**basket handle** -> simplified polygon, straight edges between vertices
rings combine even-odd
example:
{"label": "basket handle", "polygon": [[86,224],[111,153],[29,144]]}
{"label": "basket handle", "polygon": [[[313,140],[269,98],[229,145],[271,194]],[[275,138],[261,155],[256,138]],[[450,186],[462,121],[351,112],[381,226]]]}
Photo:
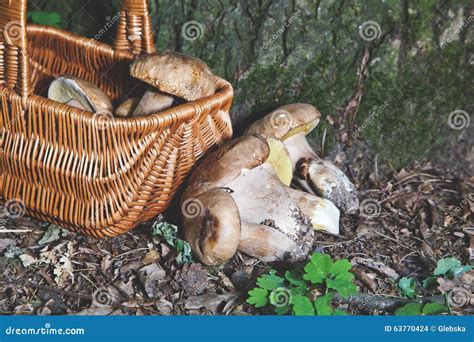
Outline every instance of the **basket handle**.
{"label": "basket handle", "polygon": [[30,77],[30,71],[28,59],[26,32],[27,8],[27,0],[0,0],[0,86],[5,86],[14,90],[24,99],[31,94]]}
{"label": "basket handle", "polygon": [[122,5],[117,30],[117,34],[114,46],[114,49],[120,51],[128,51],[134,54],[147,53],[152,53],[156,51],[155,49],[151,21],[149,10],[148,0],[121,0]]}

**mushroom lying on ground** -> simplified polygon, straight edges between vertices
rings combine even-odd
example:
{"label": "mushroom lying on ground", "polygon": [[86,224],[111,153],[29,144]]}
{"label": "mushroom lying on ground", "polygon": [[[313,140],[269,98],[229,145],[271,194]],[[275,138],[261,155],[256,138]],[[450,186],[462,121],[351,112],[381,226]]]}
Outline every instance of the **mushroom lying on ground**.
{"label": "mushroom lying on ground", "polygon": [[[209,155],[192,175],[182,199],[183,226],[185,239],[189,242],[200,260],[209,265],[216,265],[229,258],[230,251],[236,249],[235,232],[240,231],[239,250],[247,254],[267,262],[278,260],[298,261],[305,258],[311,249],[314,235],[310,222],[295,202],[303,200],[302,196],[312,196],[285,186],[280,179],[285,179],[287,173],[291,171],[291,163],[274,163],[281,158],[288,158],[284,149],[279,148],[277,143],[270,145],[262,136],[250,134],[231,141]],[[325,227],[326,231],[334,232],[338,226],[338,210],[333,205],[331,209],[336,211],[336,217],[331,220],[324,217],[335,213],[323,213],[328,209],[323,205],[308,206],[319,219],[318,225],[331,224],[337,226]],[[221,204],[216,200],[218,194],[221,199]],[[241,219],[237,220],[236,211]],[[221,221],[227,216],[227,222]],[[190,210],[192,203],[194,211]]]}
{"label": "mushroom lying on ground", "polygon": [[211,70],[204,62],[197,58],[188,56],[174,51],[167,51],[162,54],[156,54],[146,55],[137,59],[131,66],[130,71],[131,76],[143,81],[151,86],[144,95],[132,116],[152,114],[171,107],[174,97],[180,98],[189,101],[193,101],[214,94],[216,89],[215,78]]}
{"label": "mushroom lying on ground", "polygon": [[[185,213],[183,217],[183,224],[185,228],[184,237],[190,244],[197,257],[206,265],[217,265],[233,257],[238,248],[241,233],[239,211],[232,197],[225,188],[216,188],[199,194],[196,198],[183,202],[183,209],[192,214],[189,215]],[[193,213],[200,213],[199,217],[194,217]]]}
{"label": "mushroom lying on ground", "polygon": [[107,95],[100,88],[89,82],[73,76],[60,76],[51,83],[48,92],[48,98],[55,101],[63,103],[70,103],[71,105],[93,113],[100,113],[112,116],[113,107],[111,102]]}
{"label": "mushroom lying on ground", "polygon": [[310,146],[305,137],[319,124],[321,114],[313,105],[298,103],[280,107],[253,124],[247,129],[247,134],[259,133],[267,137],[272,137],[283,141],[289,153],[295,172],[296,179],[301,187],[313,194],[317,194],[331,201],[344,212],[349,213],[357,211],[359,203],[356,188],[342,171],[330,162],[319,158]]}

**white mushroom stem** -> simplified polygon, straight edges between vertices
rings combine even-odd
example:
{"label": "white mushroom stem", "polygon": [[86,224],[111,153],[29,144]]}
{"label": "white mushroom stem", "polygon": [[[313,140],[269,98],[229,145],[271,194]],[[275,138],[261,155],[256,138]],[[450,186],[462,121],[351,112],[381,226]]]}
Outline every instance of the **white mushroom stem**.
{"label": "white mushroom stem", "polygon": [[132,97],[125,100],[117,107],[115,111],[115,115],[119,117],[129,117],[133,112],[140,101],[140,97]]}
{"label": "white mushroom stem", "polygon": [[354,185],[342,171],[335,165],[329,161],[321,159],[312,149],[303,133],[298,133],[284,140],[284,141],[294,168],[296,176],[296,183],[302,188],[310,193],[319,195],[333,202],[340,209],[347,213],[357,211],[359,203],[356,189]]}
{"label": "white mushroom stem", "polygon": [[[266,226],[268,230],[273,231],[278,236],[283,235],[278,239],[287,239],[287,243],[280,245],[281,251],[280,255],[285,255],[286,260],[297,261],[305,258],[312,247],[313,237],[311,226],[307,219],[289,195],[272,169],[271,165],[265,163],[250,170],[243,170],[240,176],[226,186],[232,190],[232,196],[239,210],[242,222]],[[245,253],[263,259],[258,251],[253,252],[246,249]]]}
{"label": "white mushroom stem", "polygon": [[290,188],[286,188],[287,191],[290,196],[296,203],[306,217],[310,219],[312,225],[315,230],[335,235],[339,235],[339,226],[340,212],[336,206],[330,201],[320,197],[312,195],[296,189]]}
{"label": "white mushroom stem", "polygon": [[309,144],[307,140],[304,132],[300,132],[290,137],[283,141],[289,153],[290,158],[292,162],[293,169],[295,169],[296,165],[301,158],[307,158],[320,159],[314,151]]}
{"label": "white mushroom stem", "polygon": [[346,213],[354,212],[358,209],[359,203],[357,192],[354,186],[343,172],[333,164],[328,161],[320,159],[303,158],[299,161],[295,172],[296,176],[299,180],[300,184],[304,184],[306,181],[305,187],[310,189],[315,193],[331,201],[339,208]]}
{"label": "white mushroom stem", "polygon": [[174,99],[172,96],[161,92],[153,87],[149,87],[143,96],[133,112],[132,117],[154,114],[167,109],[171,107],[173,103]]}
{"label": "white mushroom stem", "polygon": [[254,224],[246,222],[241,222],[241,237],[238,249],[242,252],[265,262],[271,262],[285,259],[286,255],[297,247],[295,242],[279,231],[265,225],[259,224]]}

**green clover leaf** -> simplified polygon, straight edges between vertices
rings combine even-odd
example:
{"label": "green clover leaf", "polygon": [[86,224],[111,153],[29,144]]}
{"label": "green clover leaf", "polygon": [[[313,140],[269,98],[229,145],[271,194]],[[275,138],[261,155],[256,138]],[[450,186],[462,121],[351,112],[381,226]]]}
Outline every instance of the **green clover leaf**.
{"label": "green clover leaf", "polygon": [[268,291],[265,289],[259,288],[255,288],[247,293],[251,296],[247,299],[247,303],[251,304],[257,308],[265,306],[268,302]]}
{"label": "green clover leaf", "polygon": [[317,297],[314,304],[316,309],[317,314],[321,316],[329,316],[333,314],[334,310],[332,306],[331,307],[331,302],[333,297],[333,293],[328,293],[324,295]]}
{"label": "green clover leaf", "polygon": [[315,311],[312,303],[306,296],[300,295],[294,295],[292,298],[293,311],[295,315],[302,316],[306,316],[315,315]]}

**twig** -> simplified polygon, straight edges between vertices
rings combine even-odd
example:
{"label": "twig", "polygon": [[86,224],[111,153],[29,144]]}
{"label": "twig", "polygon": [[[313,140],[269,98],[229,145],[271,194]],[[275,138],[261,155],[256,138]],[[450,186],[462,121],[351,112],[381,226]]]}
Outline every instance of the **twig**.
{"label": "twig", "polygon": [[[391,297],[380,295],[365,294],[361,293],[361,294],[354,295],[346,299],[337,294],[334,295],[334,299],[336,302],[348,304],[352,306],[356,306],[368,310],[379,310],[387,312],[393,312],[394,310],[411,302],[415,300],[405,298]],[[424,303],[435,302],[446,306],[446,301],[443,295],[437,295],[417,299]]]}
{"label": "twig", "polygon": [[37,284],[24,280],[9,279],[4,277],[0,277],[0,282],[13,285],[17,285],[24,286],[48,292],[56,293],[62,295],[91,301],[93,300],[92,296],[75,292],[64,290],[58,288],[54,288],[49,286],[41,285]]}

